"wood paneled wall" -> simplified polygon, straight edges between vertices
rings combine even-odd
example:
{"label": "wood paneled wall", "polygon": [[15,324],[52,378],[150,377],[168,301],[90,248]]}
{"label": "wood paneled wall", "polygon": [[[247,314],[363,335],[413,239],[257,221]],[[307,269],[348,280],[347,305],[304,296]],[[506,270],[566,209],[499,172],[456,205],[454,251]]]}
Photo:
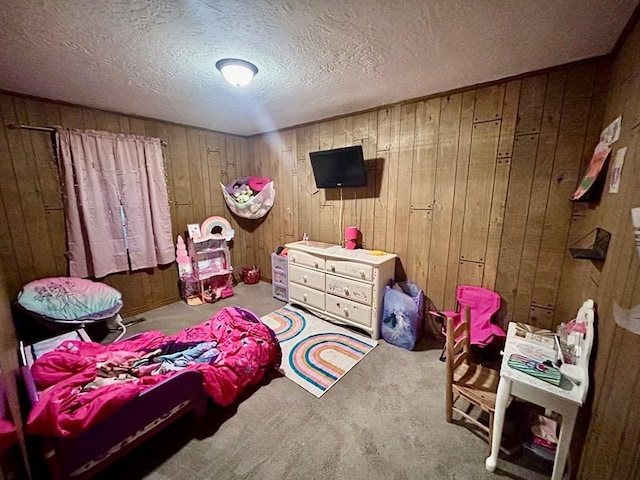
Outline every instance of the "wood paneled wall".
{"label": "wood paneled wall", "polygon": [[[213,214],[231,219],[237,234],[232,251],[234,266],[259,264],[266,278],[270,269],[270,253],[279,246],[308,234],[312,239],[340,243],[344,226],[357,225],[362,230],[364,247],[398,253],[403,273],[423,288],[435,308],[454,307],[456,284],[469,283],[493,288],[503,296],[502,321],[521,320],[547,327],[569,319],[584,298],[593,297],[598,304],[598,337],[590,412],[593,416],[578,477],[588,479],[640,478],[640,425],[635,414],[640,406],[640,372],[632,367],[640,357],[640,338],[615,326],[612,315],[613,300],[626,308],[640,303],[640,260],[635,250],[628,209],[640,205],[640,59],[640,30],[636,28],[616,61],[608,98],[609,64],[602,61],[584,63],[518,79],[248,138],[0,93],[0,115],[3,125],[18,123],[86,128],[161,137],[167,144],[165,152],[174,236],[183,231],[187,223],[198,222]],[[0,128],[0,258],[5,267],[8,297],[13,298],[22,284],[39,277],[67,274],[62,197],[50,139],[48,134]],[[569,199],[591,154],[602,126],[622,113],[623,131],[617,146],[629,147],[619,194],[605,194],[600,204],[572,204]],[[368,164],[369,186],[356,189],[316,190],[308,152],[362,143]],[[178,299],[176,266],[170,267],[110,276],[105,280],[124,293],[125,312],[137,313]],[[276,180],[276,200],[272,211],[264,220],[238,222],[224,206],[218,183],[243,175],[264,175]],[[614,233],[605,265],[570,258],[566,249],[597,225]]]}
{"label": "wood paneled wall", "polygon": [[[274,178],[277,192],[274,210],[255,231],[256,259],[264,271],[270,271],[269,254],[278,246],[308,234],[311,239],[340,244],[344,226],[357,225],[362,232],[364,247],[398,253],[405,275],[424,289],[428,298],[438,308],[453,308],[456,286],[463,283],[481,285],[498,291],[503,297],[503,321],[519,319],[551,328],[559,305],[558,293],[574,205],[568,200],[577,184],[582,164],[597,143],[608,82],[608,65],[603,62],[592,62],[520,79],[253,137],[250,145],[257,173]],[[368,187],[337,190],[315,188],[308,152],[344,146],[362,144],[368,165]]]}
{"label": "wood paneled wall", "polygon": [[[5,266],[8,295],[13,299],[22,285],[36,278],[68,274],[62,192],[50,136],[46,133],[5,128],[8,124],[55,125],[158,137],[168,144],[163,148],[171,206],[173,237],[184,232],[187,223],[199,223],[211,215],[220,215],[231,220],[236,232],[232,253],[232,263],[237,266],[253,264],[252,238],[248,229],[240,226],[225,206],[219,184],[251,171],[248,164],[247,140],[243,137],[229,135],[157,121],[116,114],[88,108],[74,107],[7,94],[0,94],[0,220],[0,259]],[[165,267],[135,272],[110,275],[104,280],[123,293],[125,315],[140,312],[178,300],[177,268],[172,264]]]}
{"label": "wood paneled wall", "polygon": [[[15,426],[24,467],[20,466],[18,469],[30,472],[30,468],[27,453],[25,437],[26,433],[22,421],[23,415],[20,402],[18,385],[19,371],[18,346],[11,315],[11,306],[6,284],[4,272],[0,264],[0,379],[2,390],[6,397],[1,400],[6,407],[6,412],[10,417],[6,419],[13,422]],[[5,479],[4,474],[0,470],[0,479]]]}
{"label": "wood paneled wall", "polygon": [[628,147],[621,177],[619,194],[609,194],[607,186],[599,204],[581,205],[574,210],[571,220],[570,239],[579,239],[596,227],[602,227],[613,234],[604,265],[584,260],[573,262],[563,268],[560,293],[575,304],[581,299],[593,297],[597,305],[597,345],[588,413],[591,417],[578,478],[603,480],[624,479],[640,479],[640,368],[640,336],[618,327],[614,321],[613,310],[614,302],[626,309],[640,304],[640,259],[635,247],[630,208],[640,207],[640,55],[640,26],[637,24],[615,60],[604,117],[604,127],[622,114],[622,127],[620,139],[612,145],[613,155],[621,147]]}

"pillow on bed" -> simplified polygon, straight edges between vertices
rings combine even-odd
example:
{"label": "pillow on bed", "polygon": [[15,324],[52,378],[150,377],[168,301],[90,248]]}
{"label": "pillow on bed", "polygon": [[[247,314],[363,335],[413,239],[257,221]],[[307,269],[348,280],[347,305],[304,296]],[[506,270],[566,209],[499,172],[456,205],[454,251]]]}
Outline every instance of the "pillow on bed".
{"label": "pillow on bed", "polygon": [[69,321],[95,321],[107,319],[118,313],[123,306],[121,293],[106,284],[85,279],[72,277],[53,277],[33,281],[24,286],[17,299],[18,304],[23,308],[29,311],[54,320]]}

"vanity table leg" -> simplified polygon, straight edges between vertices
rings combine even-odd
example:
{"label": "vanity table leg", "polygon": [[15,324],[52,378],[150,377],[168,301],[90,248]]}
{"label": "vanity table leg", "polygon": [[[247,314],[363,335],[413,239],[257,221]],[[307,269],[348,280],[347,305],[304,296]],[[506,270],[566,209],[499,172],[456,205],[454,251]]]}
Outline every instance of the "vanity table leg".
{"label": "vanity table leg", "polygon": [[552,476],[552,480],[561,480],[563,476],[565,466],[568,452],[570,445],[573,431],[577,414],[578,407],[571,408],[562,413],[562,420],[555,458]]}
{"label": "vanity table leg", "polygon": [[498,385],[496,401],[496,406],[493,427],[492,436],[491,453],[485,462],[487,470],[491,472],[495,471],[497,464],[505,416],[507,406],[511,393],[512,384],[511,380],[501,378]]}

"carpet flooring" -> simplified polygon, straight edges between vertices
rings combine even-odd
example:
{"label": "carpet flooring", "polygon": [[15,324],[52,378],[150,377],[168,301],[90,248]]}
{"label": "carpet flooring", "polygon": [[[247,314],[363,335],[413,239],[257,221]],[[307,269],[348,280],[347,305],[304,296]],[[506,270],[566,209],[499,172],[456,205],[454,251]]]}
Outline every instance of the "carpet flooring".
{"label": "carpet flooring", "polygon": [[[488,451],[487,443],[471,429],[456,423],[446,423],[444,408],[444,364],[438,361],[442,341],[427,335],[419,344],[416,351],[407,351],[380,340],[378,347],[360,361],[356,368],[318,399],[284,377],[273,378],[269,383],[249,392],[234,406],[223,408],[212,405],[205,420],[196,424],[190,415],[174,423],[99,475],[98,479],[215,480],[337,479],[358,480],[420,479],[495,480],[502,478],[542,480],[550,477],[550,464],[531,457],[525,452],[508,459],[501,458],[495,475],[486,471],[484,464]],[[253,310],[259,317],[282,307],[284,303],[271,297],[271,284],[261,282],[254,285],[237,285],[234,296],[214,304],[192,307],[177,303],[140,315],[145,320],[130,327],[129,334],[154,329],[170,334],[205,320],[223,306],[236,304]]]}

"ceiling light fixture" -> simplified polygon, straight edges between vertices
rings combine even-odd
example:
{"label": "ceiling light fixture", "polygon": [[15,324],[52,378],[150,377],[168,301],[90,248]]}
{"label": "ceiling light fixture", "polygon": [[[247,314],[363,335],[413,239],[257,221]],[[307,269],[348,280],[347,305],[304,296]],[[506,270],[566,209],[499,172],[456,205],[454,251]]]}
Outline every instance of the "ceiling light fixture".
{"label": "ceiling light fixture", "polygon": [[239,87],[243,87],[249,84],[258,71],[257,67],[251,63],[243,60],[228,58],[219,60],[216,63],[216,67],[222,74],[225,79],[231,84]]}

